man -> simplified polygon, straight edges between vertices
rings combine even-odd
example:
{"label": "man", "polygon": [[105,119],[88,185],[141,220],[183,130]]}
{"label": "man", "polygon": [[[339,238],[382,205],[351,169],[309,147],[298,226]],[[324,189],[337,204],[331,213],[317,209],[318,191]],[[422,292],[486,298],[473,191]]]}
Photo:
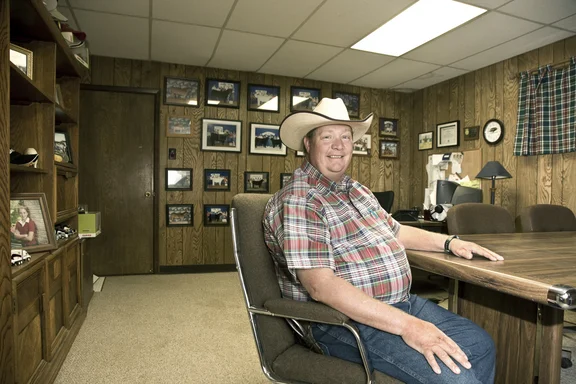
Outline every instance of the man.
{"label": "man", "polygon": [[[383,210],[369,189],[344,174],[351,161],[353,145],[370,127],[372,115],[361,121],[350,121],[342,99],[322,99],[313,112],[300,111],[286,117],[280,126],[280,136],[285,145],[295,150],[306,152],[306,158],[287,184],[268,201],[263,220],[266,243],[273,258],[283,296],[297,300],[318,300],[342,312],[355,322],[365,343],[372,367],[405,382],[432,383],[493,383],[495,368],[495,350],[493,342],[487,333],[472,322],[448,311],[429,301],[410,294],[411,274],[405,249],[446,251],[469,260],[475,254],[494,261],[504,260],[501,256],[473,243],[407,226],[402,226]],[[360,363],[361,359],[353,336],[344,327],[313,324],[313,336],[326,354]]]}

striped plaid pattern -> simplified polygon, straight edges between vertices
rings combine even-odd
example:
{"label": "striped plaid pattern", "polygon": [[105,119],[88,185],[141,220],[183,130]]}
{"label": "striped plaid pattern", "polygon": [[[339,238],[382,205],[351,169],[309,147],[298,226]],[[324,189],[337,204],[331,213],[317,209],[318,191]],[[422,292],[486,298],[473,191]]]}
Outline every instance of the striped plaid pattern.
{"label": "striped plaid pattern", "polygon": [[346,280],[370,296],[390,304],[407,300],[411,282],[411,272],[403,245],[395,238],[401,226],[380,205],[368,188],[346,176],[340,183],[335,183],[324,176],[307,161],[297,170],[285,187],[274,195],[267,205],[263,220],[266,243],[274,260],[280,288],[284,297],[304,301],[313,300],[297,279],[296,270],[323,267],[332,269],[336,275]]}
{"label": "striped plaid pattern", "polygon": [[541,68],[537,74],[531,75],[527,72],[521,74],[518,110],[517,128],[514,146],[514,155],[521,156],[572,152],[576,151],[576,59],[572,58],[569,67],[553,70],[550,66]]}

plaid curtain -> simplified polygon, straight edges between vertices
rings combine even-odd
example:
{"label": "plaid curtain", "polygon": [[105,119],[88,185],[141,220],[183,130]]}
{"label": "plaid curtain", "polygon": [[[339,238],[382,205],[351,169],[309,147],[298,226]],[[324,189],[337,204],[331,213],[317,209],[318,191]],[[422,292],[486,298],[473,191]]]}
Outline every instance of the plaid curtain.
{"label": "plaid curtain", "polygon": [[572,57],[567,68],[553,69],[549,66],[540,68],[536,74],[525,72],[521,74],[520,83],[517,126],[514,148],[514,155],[521,156],[572,152],[576,151],[576,58]]}

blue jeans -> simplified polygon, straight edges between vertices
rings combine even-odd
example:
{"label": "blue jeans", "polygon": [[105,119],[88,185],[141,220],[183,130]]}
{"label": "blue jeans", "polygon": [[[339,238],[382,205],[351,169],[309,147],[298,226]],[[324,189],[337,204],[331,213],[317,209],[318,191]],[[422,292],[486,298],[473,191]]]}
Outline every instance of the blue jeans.
{"label": "blue jeans", "polygon": [[[447,384],[458,383],[493,383],[495,372],[495,346],[490,336],[480,327],[471,321],[453,313],[425,299],[412,294],[408,301],[395,304],[393,306],[420,319],[430,322],[456,342],[467,356],[473,368],[467,370],[454,360],[461,370],[460,374],[454,374],[440,359],[436,358],[441,368],[441,375],[435,374],[423,355],[406,344],[400,336],[392,334],[355,322],[367,351],[370,367],[407,383],[443,383]],[[314,337],[325,353],[342,359],[362,364],[356,341],[351,332],[344,327],[319,324],[313,324],[312,329]]]}

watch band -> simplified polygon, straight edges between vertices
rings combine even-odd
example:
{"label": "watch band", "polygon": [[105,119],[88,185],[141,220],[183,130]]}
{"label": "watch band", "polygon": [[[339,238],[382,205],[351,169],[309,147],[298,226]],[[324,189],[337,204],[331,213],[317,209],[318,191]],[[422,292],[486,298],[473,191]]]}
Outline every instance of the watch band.
{"label": "watch band", "polygon": [[456,235],[452,235],[447,238],[444,244],[444,252],[448,253],[452,253],[450,249],[450,244],[452,240],[456,239],[460,239],[460,237]]}

